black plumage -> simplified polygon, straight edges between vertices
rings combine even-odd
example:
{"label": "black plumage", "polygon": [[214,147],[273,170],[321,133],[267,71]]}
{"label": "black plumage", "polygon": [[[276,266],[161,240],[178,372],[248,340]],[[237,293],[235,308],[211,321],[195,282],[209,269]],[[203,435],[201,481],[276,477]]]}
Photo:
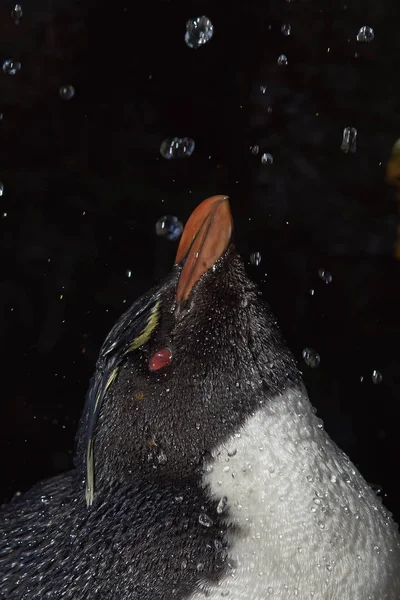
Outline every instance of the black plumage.
{"label": "black plumage", "polygon": [[[248,416],[270,397],[301,381],[293,359],[283,343],[274,319],[256,287],[248,278],[233,246],[230,242],[225,252],[194,285],[188,300],[177,305],[175,293],[185,260],[180,262],[160,284],[132,305],[113,328],[102,347],[79,428],[75,470],[40,484],[5,507],[1,515],[0,562],[1,566],[0,597],[15,600],[64,599],[85,600],[156,600],[188,598],[199,582],[209,583],[218,579],[227,567],[227,549],[224,541],[225,521],[201,484],[202,465],[213,449],[235,432]],[[167,347],[172,355],[171,363],[156,371],[149,370],[149,361],[155,353]],[[88,473],[93,466],[88,500]],[[92,443],[92,457],[87,451]]]}

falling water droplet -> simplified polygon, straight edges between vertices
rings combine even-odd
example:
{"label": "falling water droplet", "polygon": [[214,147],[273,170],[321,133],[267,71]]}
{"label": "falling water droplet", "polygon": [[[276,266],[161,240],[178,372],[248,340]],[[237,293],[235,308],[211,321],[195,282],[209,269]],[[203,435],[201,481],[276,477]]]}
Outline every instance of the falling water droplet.
{"label": "falling water droplet", "polygon": [[321,279],[327,284],[331,283],[332,281],[332,276],[329,272],[322,268],[318,270],[318,274],[320,278]]}
{"label": "falling water droplet", "polygon": [[250,150],[253,155],[257,155],[259,152],[259,146],[257,145],[253,145],[255,146],[250,146]]}
{"label": "falling water droplet", "polygon": [[269,153],[263,153],[263,155],[261,157],[261,163],[270,165],[273,164],[274,160],[272,155]]}
{"label": "falling water droplet", "polygon": [[18,25],[23,15],[23,11],[21,5],[17,4],[16,4],[11,12],[11,17],[16,25]]}
{"label": "falling water droplet", "polygon": [[166,454],[162,451],[158,454],[157,459],[158,463],[162,465],[165,465],[168,461]]}
{"label": "falling water droplet", "polygon": [[207,17],[203,15],[203,16],[191,19],[187,21],[186,26],[185,41],[188,46],[193,49],[197,49],[205,44],[212,38],[214,30],[213,26],[211,22]]}
{"label": "falling water droplet", "polygon": [[218,514],[222,514],[226,508],[228,500],[226,496],[223,496],[219,501],[216,509]]}
{"label": "falling water droplet", "polygon": [[372,381],[374,384],[378,384],[382,381],[383,377],[381,372],[377,370],[373,370],[372,375]]}
{"label": "falling water droplet", "polygon": [[201,513],[198,518],[200,525],[201,525],[208,528],[212,526],[213,525],[213,521],[212,520],[207,514],[203,513]]}
{"label": "falling water droplet", "polygon": [[320,357],[318,353],[313,349],[311,348],[304,348],[302,354],[304,361],[309,367],[314,368],[318,367],[320,363]]}
{"label": "falling water droplet", "polygon": [[191,156],[195,148],[195,142],[191,138],[187,137],[180,138],[180,137],[166,138],[161,144],[160,148],[160,152],[163,157],[168,160],[173,159],[185,158]]}
{"label": "falling water droplet", "polygon": [[0,183],[0,197],[3,196],[4,190],[4,185],[1,181]]}
{"label": "falling water droplet", "polygon": [[59,88],[59,96],[64,100],[69,100],[73,98],[75,94],[75,88],[71,85],[64,85]]}
{"label": "falling water droplet", "polygon": [[130,278],[132,275],[132,270],[128,269],[126,272],[127,277]]}
{"label": "falling water droplet", "polygon": [[21,64],[19,61],[15,61],[11,59],[8,59],[3,62],[2,68],[4,73],[8,75],[15,75],[21,68]]}
{"label": "falling water droplet", "polygon": [[289,24],[283,24],[281,27],[281,32],[286,36],[290,36],[291,34],[291,25]]}
{"label": "falling water droplet", "polygon": [[356,151],[356,147],[357,129],[353,127],[345,127],[343,131],[343,136],[341,146],[342,151],[347,154],[348,152],[355,153]]}
{"label": "falling water droplet", "polygon": [[288,64],[288,59],[286,55],[282,54],[278,57],[277,62],[277,64],[280,66],[287,66]]}
{"label": "falling water droplet", "polygon": [[263,95],[265,95],[267,91],[267,87],[264,85],[260,85],[260,90]]}
{"label": "falling water droplet", "polygon": [[183,228],[182,224],[176,216],[166,215],[158,220],[156,224],[156,234],[161,237],[164,237],[170,241],[174,241],[179,238],[182,232]]}
{"label": "falling water droplet", "polygon": [[252,252],[250,256],[250,263],[256,266],[259,266],[261,262],[262,257],[260,252]]}
{"label": "falling water droplet", "polygon": [[374,40],[374,29],[368,26],[362,26],[359,31],[357,35],[357,41],[359,42],[368,43]]}

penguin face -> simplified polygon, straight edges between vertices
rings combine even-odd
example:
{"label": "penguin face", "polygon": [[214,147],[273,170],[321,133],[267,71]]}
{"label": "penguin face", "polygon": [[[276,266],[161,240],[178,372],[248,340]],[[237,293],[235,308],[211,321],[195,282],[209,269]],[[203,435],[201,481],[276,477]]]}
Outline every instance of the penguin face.
{"label": "penguin face", "polygon": [[248,278],[232,243],[232,219],[227,198],[218,196],[204,201],[192,214],[183,233],[172,273],[157,287],[133,304],[111,331],[103,346],[89,393],[82,423],[86,441],[86,471],[88,505],[93,499],[94,490],[116,481],[126,481],[139,474],[151,477],[188,478],[194,477],[212,450],[237,431],[247,418],[262,404],[294,383],[299,376],[291,356],[282,342],[274,319],[255,286]]}

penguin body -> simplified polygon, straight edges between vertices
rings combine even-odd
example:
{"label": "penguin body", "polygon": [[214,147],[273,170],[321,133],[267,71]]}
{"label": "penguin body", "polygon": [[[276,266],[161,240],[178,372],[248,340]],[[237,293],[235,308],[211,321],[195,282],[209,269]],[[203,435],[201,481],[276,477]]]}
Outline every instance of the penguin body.
{"label": "penguin body", "polygon": [[197,600],[201,598],[240,600],[311,598],[322,600],[394,600],[400,598],[400,542],[396,525],[357,470],[326,434],[313,411],[294,360],[282,340],[275,319],[248,277],[232,243],[232,223],[227,197],[217,196],[204,201],[192,214],[183,232],[173,272],[162,283],[132,305],[116,324],[103,344],[79,429],[75,471],[41,483],[5,508],[1,516],[0,559],[0,598],[20,600],[171,600]]}

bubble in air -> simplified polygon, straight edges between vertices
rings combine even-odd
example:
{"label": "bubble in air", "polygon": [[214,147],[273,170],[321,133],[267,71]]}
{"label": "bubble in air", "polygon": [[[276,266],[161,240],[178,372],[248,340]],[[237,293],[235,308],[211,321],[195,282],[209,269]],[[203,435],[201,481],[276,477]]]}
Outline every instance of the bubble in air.
{"label": "bubble in air", "polygon": [[357,41],[359,42],[368,43],[374,40],[374,29],[370,27],[365,25],[360,28],[358,33],[357,36]]}
{"label": "bubble in air", "polygon": [[180,220],[175,216],[165,215],[158,220],[156,224],[156,234],[161,237],[163,237],[170,241],[174,241],[179,238],[183,230],[183,226]]}
{"label": "bubble in air", "polygon": [[11,17],[16,25],[18,25],[23,15],[23,11],[21,5],[17,4],[16,4],[11,12]]}
{"label": "bubble in air", "polygon": [[332,281],[332,275],[326,270],[322,268],[318,270],[318,274],[321,280],[322,280],[327,284],[331,283]]}
{"label": "bubble in air", "polygon": [[166,138],[161,144],[160,148],[160,152],[163,157],[168,160],[173,159],[185,158],[191,156],[195,148],[195,142],[191,138],[187,137],[180,138],[180,137]]}
{"label": "bubble in air", "polygon": [[193,49],[196,49],[202,46],[212,39],[214,30],[213,26],[211,22],[207,17],[203,15],[203,16],[191,19],[187,21],[186,26],[185,41],[188,46]]}
{"label": "bubble in air", "polygon": [[69,100],[73,98],[75,94],[75,88],[71,85],[64,85],[59,88],[59,95],[61,99],[65,100]]}
{"label": "bubble in air", "polygon": [[378,384],[382,381],[383,377],[381,372],[377,370],[373,370],[372,375],[372,381],[374,384]]}
{"label": "bubble in air", "polygon": [[263,153],[263,155],[261,157],[261,163],[270,165],[273,164],[274,160],[272,155],[269,153]]}
{"label": "bubble in air", "polygon": [[286,36],[290,36],[291,34],[291,25],[289,24],[283,24],[281,27],[281,32]]}
{"label": "bubble in air", "polygon": [[355,153],[356,151],[356,147],[357,129],[353,127],[345,127],[343,131],[343,135],[342,139],[341,148],[342,151],[347,154],[348,152]]}
{"label": "bubble in air", "polygon": [[203,513],[201,513],[198,518],[200,525],[201,525],[208,528],[212,526],[213,525],[213,521],[212,520],[207,514]]}
{"label": "bubble in air", "polygon": [[250,256],[250,263],[256,266],[259,266],[261,262],[262,257],[260,252],[252,252]]}
{"label": "bubble in air", "polygon": [[2,69],[5,74],[10,75],[15,75],[21,68],[21,64],[19,61],[15,61],[11,59],[8,59],[3,62]]}
{"label": "bubble in air", "polygon": [[302,353],[303,359],[307,366],[314,368],[318,367],[320,363],[320,358],[319,354],[313,349],[311,348],[305,348]]}
{"label": "bubble in air", "polygon": [[278,57],[277,62],[277,64],[280,66],[287,66],[288,64],[288,59],[286,55],[282,54]]}

